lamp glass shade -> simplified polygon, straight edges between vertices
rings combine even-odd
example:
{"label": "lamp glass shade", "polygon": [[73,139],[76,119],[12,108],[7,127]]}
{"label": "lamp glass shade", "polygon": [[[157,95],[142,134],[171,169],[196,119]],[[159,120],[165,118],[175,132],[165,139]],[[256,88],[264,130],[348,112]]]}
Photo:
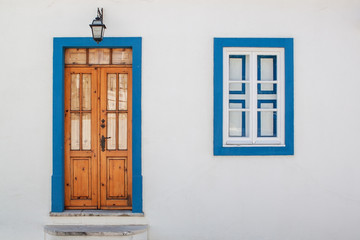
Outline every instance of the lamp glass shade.
{"label": "lamp glass shade", "polygon": [[106,26],[101,22],[103,21],[97,18],[93,20],[92,24],[90,24],[90,26],[92,30],[93,39],[98,43],[102,41],[104,34],[104,29],[106,29]]}
{"label": "lamp glass shade", "polygon": [[93,37],[95,40],[98,39],[102,39],[103,37],[103,26],[99,25],[101,26],[92,26],[92,33]]}

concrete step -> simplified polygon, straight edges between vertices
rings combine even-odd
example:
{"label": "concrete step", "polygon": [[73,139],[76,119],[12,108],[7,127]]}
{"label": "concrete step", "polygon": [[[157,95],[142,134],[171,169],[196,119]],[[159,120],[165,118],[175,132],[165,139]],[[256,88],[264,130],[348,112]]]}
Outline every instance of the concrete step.
{"label": "concrete step", "polygon": [[45,240],[147,240],[147,225],[47,225],[44,227],[45,235]]}

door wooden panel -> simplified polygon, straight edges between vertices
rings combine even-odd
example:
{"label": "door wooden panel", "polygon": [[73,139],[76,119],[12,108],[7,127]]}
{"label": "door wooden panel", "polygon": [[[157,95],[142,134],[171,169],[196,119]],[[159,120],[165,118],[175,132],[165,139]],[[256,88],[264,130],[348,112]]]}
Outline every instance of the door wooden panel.
{"label": "door wooden panel", "polygon": [[132,209],[132,204],[132,74],[132,69],[128,67],[121,68],[115,67],[89,67],[65,67],[65,162],[65,209]]}
{"label": "door wooden panel", "polygon": [[107,199],[125,199],[127,195],[126,176],[127,175],[125,170],[126,168],[125,164],[126,160],[126,158],[117,158],[109,157],[107,160],[107,177],[106,175],[107,183]]}
{"label": "door wooden panel", "polygon": [[91,159],[89,158],[71,158],[71,178],[70,176],[71,184],[71,199],[87,199],[91,198],[91,163]]}

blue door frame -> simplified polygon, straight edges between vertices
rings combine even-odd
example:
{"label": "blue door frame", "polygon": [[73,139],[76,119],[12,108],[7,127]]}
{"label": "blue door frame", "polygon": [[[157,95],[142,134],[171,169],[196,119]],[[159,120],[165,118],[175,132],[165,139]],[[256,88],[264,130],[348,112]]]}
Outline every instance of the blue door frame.
{"label": "blue door frame", "polygon": [[116,37],[112,38],[105,38],[102,42],[98,44],[91,38],[54,38],[53,45],[53,164],[52,187],[52,199],[51,212],[60,212],[64,211],[64,52],[65,48],[132,48],[133,52],[133,63],[132,67],[133,85],[133,128],[132,145],[133,177],[132,182],[133,186],[132,195],[132,212],[137,213],[142,213],[142,186],[141,163],[141,63],[142,41],[141,37],[129,37],[119,38]]}

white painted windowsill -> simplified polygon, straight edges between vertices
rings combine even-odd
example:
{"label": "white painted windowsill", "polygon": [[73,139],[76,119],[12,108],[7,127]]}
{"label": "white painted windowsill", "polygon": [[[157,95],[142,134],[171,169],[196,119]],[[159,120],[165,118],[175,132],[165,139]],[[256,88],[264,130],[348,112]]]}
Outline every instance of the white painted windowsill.
{"label": "white painted windowsill", "polygon": [[80,217],[87,216],[85,217],[92,216],[109,216],[114,217],[118,216],[121,217],[125,216],[134,217],[143,217],[145,213],[134,213],[129,210],[66,210],[62,212],[50,212],[50,216],[53,217]]}

